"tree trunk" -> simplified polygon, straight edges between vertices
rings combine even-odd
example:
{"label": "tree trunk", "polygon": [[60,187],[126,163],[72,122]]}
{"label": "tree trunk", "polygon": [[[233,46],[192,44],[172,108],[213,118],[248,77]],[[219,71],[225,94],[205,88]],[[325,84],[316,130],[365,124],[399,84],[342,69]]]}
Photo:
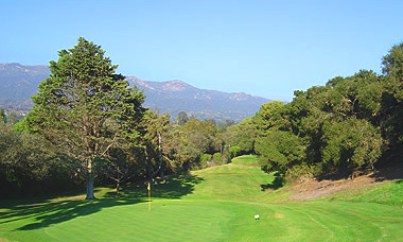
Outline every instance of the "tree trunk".
{"label": "tree trunk", "polygon": [[160,173],[159,171],[160,174],[159,175],[162,181],[163,180],[164,180],[165,173],[164,172],[164,166],[165,166],[163,162],[161,165]]}
{"label": "tree trunk", "polygon": [[92,170],[92,160],[88,160],[87,163],[87,167],[86,184],[86,200],[91,200],[95,199],[94,192],[94,176]]}
{"label": "tree trunk", "polygon": [[147,176],[150,186],[151,190],[153,187],[153,170],[149,155],[148,154],[147,150],[145,153],[145,157],[147,164]]}
{"label": "tree trunk", "polygon": [[161,177],[159,178],[164,179],[164,171],[165,167],[164,166],[165,164],[163,163],[162,156],[162,146],[161,148],[162,139],[161,135],[158,131],[157,133],[158,137],[158,160],[160,167],[160,172],[159,170],[160,176]]}
{"label": "tree trunk", "polygon": [[120,179],[117,179],[116,184],[116,198],[120,198]]}
{"label": "tree trunk", "polygon": [[91,172],[87,172],[86,190],[86,200],[91,200],[95,199],[94,192],[94,180],[93,173]]}

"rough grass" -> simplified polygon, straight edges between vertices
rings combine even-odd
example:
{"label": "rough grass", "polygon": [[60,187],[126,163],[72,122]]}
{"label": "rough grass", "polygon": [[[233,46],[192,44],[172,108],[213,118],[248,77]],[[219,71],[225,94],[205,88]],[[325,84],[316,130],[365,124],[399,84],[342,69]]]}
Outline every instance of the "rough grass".
{"label": "rough grass", "polygon": [[399,207],[403,208],[403,179],[398,181],[391,182],[382,185],[373,187],[371,186],[358,190],[347,191],[343,192],[327,197],[323,200],[332,201],[344,201],[362,203],[374,203],[390,205]]}
{"label": "rough grass", "polygon": [[[0,241],[159,241],[399,241],[403,236],[403,182],[395,182],[351,192],[340,193],[323,199],[309,202],[284,203],[288,196],[283,189],[262,192],[259,186],[272,183],[273,177],[260,171],[255,156],[244,156],[233,160],[231,164],[206,169],[170,178],[168,183],[156,186],[153,192],[152,202],[148,203],[145,185],[133,185],[125,189],[121,199],[116,200],[112,190],[107,188],[98,189],[96,193],[98,200],[90,202],[83,201],[84,195],[59,197],[37,201],[0,201]],[[255,214],[261,215],[259,220],[254,219]]]}

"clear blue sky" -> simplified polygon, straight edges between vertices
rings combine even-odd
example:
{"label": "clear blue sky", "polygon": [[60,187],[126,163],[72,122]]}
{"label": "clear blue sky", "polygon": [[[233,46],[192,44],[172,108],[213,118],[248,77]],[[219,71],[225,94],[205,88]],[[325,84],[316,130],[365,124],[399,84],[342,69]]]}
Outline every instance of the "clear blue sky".
{"label": "clear blue sky", "polygon": [[143,80],[163,81],[177,79],[185,81],[197,87],[232,92],[244,92],[273,99],[292,100],[294,90],[300,89],[304,90],[314,85],[323,85],[331,78],[338,75],[345,76],[351,75],[361,69],[371,69],[380,73],[381,59],[393,45],[403,41],[403,1],[379,0],[340,0],[294,1],[246,0],[242,1],[208,0],[156,0],[121,1],[117,0],[24,1],[2,0],[0,5],[0,28],[2,35],[0,45],[0,63],[18,62],[24,64],[47,64],[51,60],[57,59],[57,51],[74,47],[80,35],[102,46],[114,63],[119,65],[119,72],[125,75],[135,75]]}

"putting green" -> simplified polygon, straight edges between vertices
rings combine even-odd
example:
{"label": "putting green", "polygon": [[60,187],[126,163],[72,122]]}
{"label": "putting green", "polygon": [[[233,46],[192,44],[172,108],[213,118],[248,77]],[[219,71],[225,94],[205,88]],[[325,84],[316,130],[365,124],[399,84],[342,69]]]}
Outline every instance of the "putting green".
{"label": "putting green", "polygon": [[[232,164],[202,170],[170,179],[169,183],[156,186],[153,192],[152,203],[148,203],[145,185],[125,190],[125,195],[120,201],[110,197],[111,190],[106,188],[97,190],[98,200],[90,202],[82,201],[83,196],[71,197],[61,197],[40,202],[26,201],[7,201],[0,208],[0,241],[96,241],[400,241],[403,237],[403,216],[402,199],[392,195],[392,204],[384,195],[382,200],[377,199],[375,191],[391,192],[403,190],[403,184],[398,182],[388,184],[352,194],[342,194],[334,196],[330,199],[323,199],[309,202],[279,203],[289,195],[280,189],[272,192],[260,190],[260,185],[270,183],[274,178],[260,171],[255,156],[244,156],[234,160]],[[353,199],[352,196],[358,196],[363,199]],[[259,221],[253,217],[259,213]]]}

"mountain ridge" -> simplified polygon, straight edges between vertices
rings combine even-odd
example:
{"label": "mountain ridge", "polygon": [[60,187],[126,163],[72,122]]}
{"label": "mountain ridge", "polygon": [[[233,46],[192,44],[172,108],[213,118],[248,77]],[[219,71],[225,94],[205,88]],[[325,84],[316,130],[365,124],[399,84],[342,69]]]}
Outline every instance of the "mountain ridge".
{"label": "mountain ridge", "polygon": [[182,111],[202,119],[217,119],[219,120],[232,119],[239,122],[245,118],[253,116],[258,111],[262,104],[267,103],[268,99],[253,96],[242,92],[234,93],[230,93],[214,90],[201,89],[179,80],[160,82],[151,81],[147,82],[133,76],[125,78],[131,85],[135,85],[140,89],[144,90],[145,96],[153,100],[149,108],[154,109],[163,109],[175,116]]}
{"label": "mountain ridge", "polygon": [[[140,79],[135,76],[127,76],[126,79],[131,86],[135,86],[146,95],[144,106],[153,110],[157,110],[162,113],[169,113],[174,117],[180,112],[185,112],[200,119],[211,119],[224,120],[229,119],[239,121],[252,116],[257,112],[262,104],[267,103],[269,99],[254,96],[241,92],[230,93],[221,91],[203,89],[195,87],[181,80],[161,81],[147,81]],[[13,109],[28,110],[32,107],[31,97],[37,92],[39,83],[48,77],[50,72],[47,66],[41,65],[28,66],[17,63],[0,64],[0,106]]]}

